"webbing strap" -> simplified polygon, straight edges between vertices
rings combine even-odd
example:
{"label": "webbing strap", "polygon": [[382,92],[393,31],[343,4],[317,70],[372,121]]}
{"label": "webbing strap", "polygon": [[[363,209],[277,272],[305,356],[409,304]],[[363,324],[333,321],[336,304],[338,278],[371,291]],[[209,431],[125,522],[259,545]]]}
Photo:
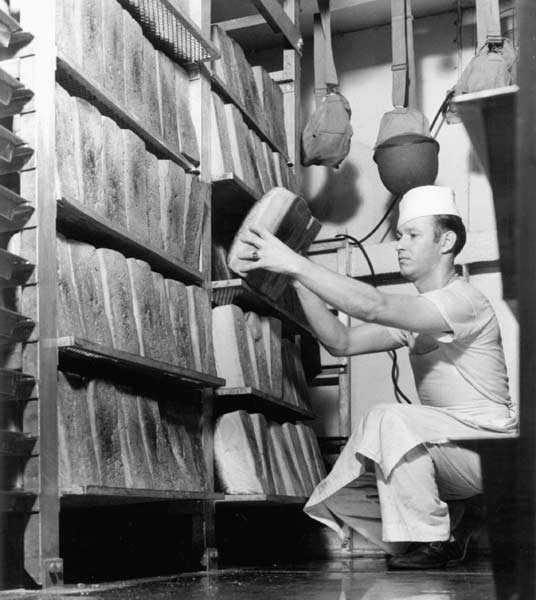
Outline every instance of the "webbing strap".
{"label": "webbing strap", "polygon": [[405,0],[391,0],[391,22],[392,44],[392,100],[393,106],[406,106],[406,99],[408,79],[408,59],[406,37],[406,17]]}
{"label": "webbing strap", "polygon": [[314,15],[314,66],[315,92],[323,95],[327,87],[337,87],[339,82],[336,71],[333,55],[331,33],[331,25],[330,0],[318,0],[319,13]]}
{"label": "webbing strap", "polygon": [[413,25],[413,17],[411,7],[411,0],[406,0],[406,16],[405,20],[406,28],[407,60],[408,61],[407,104],[410,107],[417,108],[417,97],[416,74],[414,48]]}
{"label": "webbing strap", "polygon": [[477,39],[479,49],[487,43],[498,43],[502,42],[501,28],[500,23],[499,0],[476,0]]}
{"label": "webbing strap", "polygon": [[325,81],[326,85],[335,86],[339,83],[335,66],[332,46],[331,27],[331,23],[330,0],[318,0],[320,15],[325,43],[326,62],[325,63]]}

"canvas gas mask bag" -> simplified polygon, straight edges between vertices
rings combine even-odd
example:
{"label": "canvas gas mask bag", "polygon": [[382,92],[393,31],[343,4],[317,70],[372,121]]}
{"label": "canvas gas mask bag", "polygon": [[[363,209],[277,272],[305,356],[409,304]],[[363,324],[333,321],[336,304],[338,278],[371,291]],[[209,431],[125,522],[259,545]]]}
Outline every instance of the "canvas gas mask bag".
{"label": "canvas gas mask bag", "polygon": [[384,185],[392,194],[402,195],[414,187],[433,184],[437,175],[439,143],[431,136],[428,121],[422,112],[416,108],[416,89],[412,19],[410,0],[391,0],[392,46],[392,102],[395,110],[385,113],[381,120],[373,158],[377,164],[380,177]]}
{"label": "canvas gas mask bag", "polygon": [[315,15],[314,34],[314,50],[315,92],[322,90],[321,98],[317,96],[317,104],[316,109],[302,132],[301,143],[301,161],[303,166],[320,165],[337,168],[348,154],[353,130],[350,123],[351,109],[347,99],[338,92],[338,80],[333,57],[331,38],[330,6],[330,0],[318,0],[320,14]]}
{"label": "canvas gas mask bag", "polygon": [[[507,86],[512,84],[511,70],[517,58],[516,51],[511,41],[502,37],[501,32],[499,6],[499,0],[476,0],[477,29],[477,42],[479,50],[462,72],[459,80],[452,91],[454,96],[462,94],[497,88]],[[452,102],[446,114],[448,123],[455,123],[460,121]]]}

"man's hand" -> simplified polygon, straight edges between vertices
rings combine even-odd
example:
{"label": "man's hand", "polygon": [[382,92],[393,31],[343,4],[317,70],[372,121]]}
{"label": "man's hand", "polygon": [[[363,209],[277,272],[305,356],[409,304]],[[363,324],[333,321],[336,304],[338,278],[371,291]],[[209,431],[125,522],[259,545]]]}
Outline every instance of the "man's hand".
{"label": "man's hand", "polygon": [[247,262],[240,268],[240,274],[242,275],[250,271],[262,268],[272,272],[293,276],[299,272],[300,264],[304,259],[303,257],[292,250],[266,229],[260,227],[250,226],[247,234],[240,238],[240,241],[244,243],[246,248],[236,257]]}

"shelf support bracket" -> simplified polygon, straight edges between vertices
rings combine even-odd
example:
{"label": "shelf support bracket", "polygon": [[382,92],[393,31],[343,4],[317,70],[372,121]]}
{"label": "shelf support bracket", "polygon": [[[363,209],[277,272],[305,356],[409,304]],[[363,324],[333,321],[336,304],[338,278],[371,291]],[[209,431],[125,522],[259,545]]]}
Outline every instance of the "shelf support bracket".
{"label": "shelf support bracket", "polygon": [[263,17],[270,26],[274,32],[283,34],[290,46],[301,56],[303,45],[303,40],[298,29],[285,12],[280,3],[276,0],[252,0],[252,2]]}

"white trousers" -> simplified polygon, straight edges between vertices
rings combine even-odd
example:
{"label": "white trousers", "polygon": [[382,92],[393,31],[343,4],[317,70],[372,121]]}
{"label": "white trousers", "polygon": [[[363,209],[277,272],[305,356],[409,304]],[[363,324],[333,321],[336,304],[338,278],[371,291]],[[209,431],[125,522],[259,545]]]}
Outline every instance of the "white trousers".
{"label": "white trousers", "polygon": [[452,443],[420,445],[406,454],[386,479],[376,464],[375,474],[366,473],[325,501],[326,505],[337,518],[389,553],[403,552],[407,542],[424,542],[449,540],[451,530],[461,515],[459,503],[451,502],[473,496],[482,492],[482,480],[479,454]]}

